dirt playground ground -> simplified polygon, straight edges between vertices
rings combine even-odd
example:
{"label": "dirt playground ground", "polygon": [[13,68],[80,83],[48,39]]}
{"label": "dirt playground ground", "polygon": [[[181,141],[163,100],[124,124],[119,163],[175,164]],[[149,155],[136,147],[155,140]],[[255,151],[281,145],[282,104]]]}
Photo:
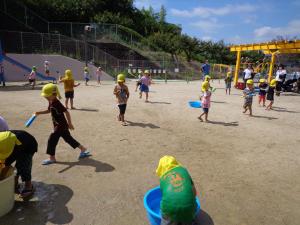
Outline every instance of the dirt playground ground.
{"label": "dirt playground ground", "polygon": [[[113,82],[106,82],[98,88],[94,83],[87,87],[82,85],[75,89],[75,106],[79,109],[70,111],[75,129],[72,134],[93,153],[92,157],[78,161],[79,150],[74,150],[61,140],[57,149],[57,165],[41,166],[41,161],[47,157],[45,153],[48,136],[52,130],[51,115],[42,115],[26,130],[35,136],[39,144],[39,152],[34,155],[33,176],[36,192],[33,198],[26,203],[17,198],[13,211],[0,219],[0,225],[35,225],[58,224],[87,225],[144,225],[148,224],[143,204],[143,197],[146,191],[158,185],[159,181],[155,174],[155,170],[160,157],[167,154],[173,155],[189,170],[198,190],[201,203],[203,224],[210,225],[300,225],[300,137],[299,133],[300,121],[300,95],[285,93],[275,100],[275,110],[268,112],[257,106],[257,96],[254,100],[252,118],[242,113],[242,104],[241,91],[234,89],[231,96],[225,96],[224,83],[215,81],[212,85],[218,88],[212,97],[212,105],[209,115],[210,123],[201,123],[197,118],[202,110],[188,107],[188,101],[198,99],[201,82],[193,82],[189,84],[182,82],[157,83],[151,86],[150,103],[144,103],[135,91],[134,82],[128,83],[131,93],[125,118],[129,121],[129,127],[122,127],[116,119],[117,109],[113,94]],[[8,122],[11,129],[24,129],[24,123],[30,117],[32,112],[47,108],[47,101],[40,96],[40,87],[36,90],[13,86],[6,89],[0,88],[0,113]]]}

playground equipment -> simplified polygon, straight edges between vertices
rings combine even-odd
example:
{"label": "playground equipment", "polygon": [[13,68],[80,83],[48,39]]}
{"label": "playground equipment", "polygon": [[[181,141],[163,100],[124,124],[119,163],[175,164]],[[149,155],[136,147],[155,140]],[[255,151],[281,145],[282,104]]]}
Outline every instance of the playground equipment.
{"label": "playground equipment", "polygon": [[241,53],[244,51],[263,51],[265,55],[267,55],[271,54],[271,59],[268,77],[268,82],[270,82],[272,78],[273,74],[274,66],[276,58],[276,55],[281,54],[295,54],[300,53],[300,40],[295,40],[293,41],[281,41],[262,43],[252,44],[238,45],[234,45],[230,47],[230,51],[233,52],[237,52],[236,69],[235,67],[234,85],[236,86],[238,82],[238,77],[240,69],[241,61]]}

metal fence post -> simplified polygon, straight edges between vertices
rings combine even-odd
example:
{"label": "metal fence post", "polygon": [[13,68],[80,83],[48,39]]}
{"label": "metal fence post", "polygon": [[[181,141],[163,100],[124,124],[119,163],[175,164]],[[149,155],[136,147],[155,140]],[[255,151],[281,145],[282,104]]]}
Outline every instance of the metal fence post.
{"label": "metal fence post", "polygon": [[59,44],[59,49],[60,55],[62,51],[61,46],[61,41],[60,34],[58,34]]}
{"label": "metal fence post", "polygon": [[41,32],[41,44],[42,52],[44,52],[44,47],[43,38],[43,34]]}
{"label": "metal fence post", "polygon": [[74,23],[70,22],[70,34],[72,38],[73,36],[73,25],[72,24]]}
{"label": "metal fence post", "polygon": [[94,37],[96,41],[97,38],[97,32],[96,34],[97,25],[93,25],[95,26],[94,29]]}
{"label": "metal fence post", "polygon": [[48,21],[48,33],[50,33],[50,23]]}
{"label": "metal fence post", "polygon": [[21,44],[21,53],[25,52],[23,50],[23,36],[22,32],[20,32]]}
{"label": "metal fence post", "polygon": [[27,7],[25,5],[24,9],[25,17],[25,21],[26,27],[28,25],[27,18]]}

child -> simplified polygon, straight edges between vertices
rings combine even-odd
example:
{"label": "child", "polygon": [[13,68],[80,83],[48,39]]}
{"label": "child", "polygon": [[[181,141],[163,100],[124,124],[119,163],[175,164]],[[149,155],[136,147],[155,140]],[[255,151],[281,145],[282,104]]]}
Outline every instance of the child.
{"label": "child", "polygon": [[79,156],[79,159],[91,156],[90,152],[83,146],[74,139],[71,135],[69,129],[73,130],[74,128],[72,123],[70,114],[57,98],[60,98],[60,96],[57,85],[50,83],[43,87],[42,91],[41,96],[45,97],[49,103],[48,109],[44,111],[35,112],[36,117],[38,115],[51,113],[52,118],[54,127],[54,132],[50,136],[48,140],[47,153],[50,157],[42,162],[42,165],[48,165],[56,162],[55,153],[56,147],[61,136],[70,146],[74,148],[78,148],[82,151]]}
{"label": "child", "polygon": [[[21,195],[21,197],[25,198],[30,196],[34,193],[34,189],[31,180],[32,161],[33,155],[37,152],[38,146],[36,139],[31,135],[25,131],[17,130],[10,131],[0,132],[0,160],[4,162],[4,168],[1,170],[0,179],[5,177],[11,166],[13,162],[16,162],[15,166],[17,170],[17,173],[15,179],[15,192]],[[20,175],[22,180],[25,184],[23,189],[20,193],[19,189],[20,187],[18,183],[19,177]]]}
{"label": "child", "polygon": [[98,67],[96,71],[97,81],[98,85],[102,84],[101,83],[102,69],[101,67]]}
{"label": "child", "polygon": [[231,90],[232,76],[232,72],[230,71],[228,71],[225,79],[225,84],[226,96],[228,91],[229,95],[230,95]]}
{"label": "child", "polygon": [[117,78],[117,80],[118,84],[115,86],[113,94],[116,96],[119,109],[118,121],[121,121],[123,126],[127,126],[127,123],[125,122],[125,118],[124,118],[127,105],[127,103],[129,96],[129,92],[128,87],[124,84],[125,82],[125,77],[123,74],[119,74]]}
{"label": "child", "polygon": [[84,67],[84,73],[85,85],[88,86],[88,81],[90,80],[89,77],[89,72],[88,67]]}
{"label": "child", "polygon": [[49,62],[50,61],[45,60],[47,61],[44,61],[44,67],[45,73],[47,76],[51,76],[50,75]]}
{"label": "child", "polygon": [[201,102],[202,102],[202,106],[203,112],[198,118],[202,123],[203,121],[202,116],[205,116],[205,122],[208,122],[208,114],[210,106],[211,99],[210,101],[211,96],[211,92],[209,90],[209,83],[208,81],[204,81],[202,84],[202,90],[203,94],[200,98]]}
{"label": "child", "polygon": [[65,106],[67,110],[68,108],[68,102],[70,98],[70,100],[71,109],[76,109],[73,105],[74,91],[74,87],[76,87],[80,85],[80,83],[76,84],[74,82],[73,75],[71,70],[67,70],[66,69],[64,78],[61,78],[60,76],[59,82],[62,83],[62,82],[64,83],[65,95],[66,100],[65,101]]}
{"label": "child", "polygon": [[254,83],[252,79],[248,79],[246,82],[247,87],[243,90],[244,103],[243,107],[244,109],[243,113],[246,113],[249,109],[249,116],[252,116],[252,107],[253,97],[255,94],[253,83],[254,85]]}
{"label": "child", "polygon": [[187,224],[200,225],[200,221],[199,214],[195,215],[197,207],[196,198],[197,193],[192,179],[186,168],[184,168],[181,164],[177,162],[175,158],[171,156],[163,156],[159,161],[158,166],[156,170],[156,174],[160,177],[160,186],[162,197],[160,207],[162,215],[161,225],[172,225]]}
{"label": "child", "polygon": [[148,99],[149,87],[151,84],[151,80],[149,76],[149,72],[150,71],[146,70],[145,69],[144,74],[140,80],[141,83],[140,88],[140,98],[142,98],[142,93],[145,92],[146,96],[146,101],[144,102],[149,102]]}
{"label": "child", "polygon": [[265,107],[266,95],[266,91],[268,86],[265,79],[260,79],[259,82],[259,105],[260,107],[260,103],[263,102],[263,107]]}
{"label": "child", "polygon": [[272,108],[274,101],[274,97],[276,85],[277,82],[276,79],[272,79],[269,86],[267,93],[267,100],[271,101],[270,102],[268,106],[267,105],[266,110],[270,110],[274,109]]}
{"label": "child", "polygon": [[33,65],[32,70],[28,77],[29,83],[30,86],[32,83],[32,88],[33,90],[36,84],[36,66],[34,66]]}

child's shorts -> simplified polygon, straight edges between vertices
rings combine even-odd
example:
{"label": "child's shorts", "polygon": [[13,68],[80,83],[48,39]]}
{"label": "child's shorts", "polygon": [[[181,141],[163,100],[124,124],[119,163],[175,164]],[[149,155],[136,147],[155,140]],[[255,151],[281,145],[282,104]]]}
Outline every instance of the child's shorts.
{"label": "child's shorts", "polygon": [[232,88],[231,87],[231,82],[229,82],[225,84],[225,88],[228,89]]}
{"label": "child's shorts", "polygon": [[122,105],[118,105],[120,112],[121,115],[124,115],[126,110],[127,104],[120,104]]}
{"label": "child's shorts", "polygon": [[87,83],[89,80],[89,78],[86,77],[85,80]]}
{"label": "child's shorts", "polygon": [[259,95],[259,101],[265,101],[266,97],[266,95]]}
{"label": "child's shorts", "polygon": [[252,107],[252,102],[245,102],[243,106],[243,108],[248,108]]}
{"label": "child's shorts", "polygon": [[35,79],[29,79],[29,83],[34,83],[35,81]]}
{"label": "child's shorts", "polygon": [[208,113],[209,112],[209,108],[203,108],[203,111],[204,113]]}
{"label": "child's shorts", "polygon": [[149,91],[149,87],[147,85],[143,84],[141,84],[140,88],[141,92],[143,92],[148,93]]}
{"label": "child's shorts", "polygon": [[65,98],[68,98],[73,99],[74,97],[74,91],[68,91],[66,92],[65,93]]}

